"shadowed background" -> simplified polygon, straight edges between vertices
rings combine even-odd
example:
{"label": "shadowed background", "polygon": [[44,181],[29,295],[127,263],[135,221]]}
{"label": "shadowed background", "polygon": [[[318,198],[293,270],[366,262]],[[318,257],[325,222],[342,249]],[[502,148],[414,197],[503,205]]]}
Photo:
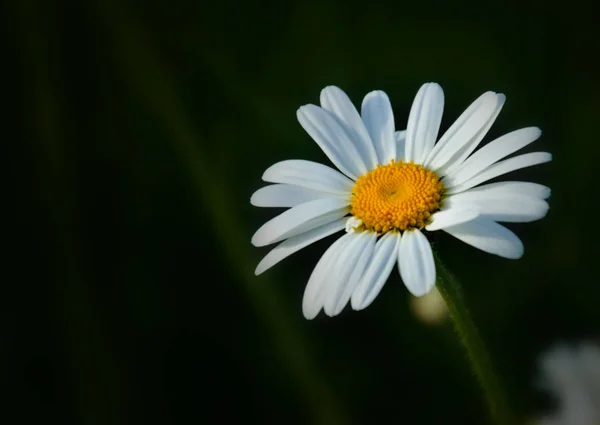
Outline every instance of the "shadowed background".
{"label": "shadowed background", "polygon": [[594,173],[600,151],[596,126],[600,103],[596,68],[597,31],[586,23],[586,11],[572,3],[567,10],[549,9],[541,2],[462,3],[413,5],[311,0],[300,2],[175,2],[138,5],[114,0],[47,2],[40,0],[14,0],[2,6],[4,62],[6,206],[17,215],[6,222],[5,276],[0,304],[0,378],[10,395],[1,411],[17,423],[130,424],[176,424],[225,422],[347,424],[401,422],[411,424],[482,424],[488,421],[483,398],[449,321],[432,326],[418,319],[410,307],[410,296],[395,271],[376,301],[366,310],[306,321],[301,312],[301,297],[312,269],[335,235],[302,250],[257,278],[252,271],[268,249],[251,247],[250,235],[277,211],[251,207],[249,200],[267,166],[284,159],[328,160],[296,121],[295,110],[304,103],[318,103],[320,89],[334,83],[345,90],[357,106],[368,91],[379,88],[389,93],[398,129],[404,129],[413,97],[422,83],[435,80],[445,89],[446,103],[442,131],[479,95],[488,90],[506,93],[507,102],[485,141],[521,127],[538,125],[543,137],[523,151],[552,151],[554,162],[512,173],[509,180],[532,180],[552,187],[548,217],[531,224],[509,225],[525,242],[525,257],[515,262],[483,253],[441,232],[433,235],[433,245],[464,286],[465,297],[508,390],[513,407],[522,420],[553,409],[553,400],[534,388],[538,355],[557,339],[597,338],[600,322],[596,246],[600,236],[594,217],[599,201]]}

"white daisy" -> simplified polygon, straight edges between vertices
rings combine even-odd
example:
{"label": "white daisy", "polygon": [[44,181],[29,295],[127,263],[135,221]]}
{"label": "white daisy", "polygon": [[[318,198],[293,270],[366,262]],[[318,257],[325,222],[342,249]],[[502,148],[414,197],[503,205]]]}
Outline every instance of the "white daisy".
{"label": "white daisy", "polygon": [[541,383],[542,387],[555,395],[558,403],[557,408],[553,415],[544,418],[535,422],[541,425],[600,425],[600,348],[593,343],[585,342],[575,346],[570,346],[562,344],[557,344],[541,356],[540,363],[542,372]]}
{"label": "white daisy", "polygon": [[338,315],[350,300],[354,310],[362,310],[372,303],[397,262],[403,282],[414,296],[423,296],[435,286],[436,272],[431,246],[422,231],[443,230],[461,240],[486,252],[513,259],[520,258],[524,252],[522,242],[514,233],[496,222],[527,222],[543,218],[549,207],[545,200],[550,194],[550,188],[534,183],[513,181],[476,186],[510,171],[550,161],[551,155],[542,151],[501,160],[537,139],[542,131],[534,127],[517,130],[503,136],[473,153],[495,120],[505,101],[505,95],[487,92],[476,99],[436,143],[443,111],[444,97],[441,87],[435,83],[426,83],[417,93],[410,112],[406,131],[395,132],[394,117],[388,96],[383,91],[372,91],[364,97],[360,115],[346,94],[334,85],[321,91],[321,107],[309,103],[296,111],[299,122],[339,170],[312,161],[290,160],[275,163],[264,172],[262,180],[276,184],[261,188],[252,195],[251,204],[261,207],[290,207],[286,211],[264,224],[252,237],[252,243],[258,247],[280,242],[257,266],[256,275],[260,274],[291,254],[324,237],[345,229],[346,233],[331,245],[318,262],[310,277],[303,297],[303,313],[308,320],[314,318],[322,308],[328,316]]}

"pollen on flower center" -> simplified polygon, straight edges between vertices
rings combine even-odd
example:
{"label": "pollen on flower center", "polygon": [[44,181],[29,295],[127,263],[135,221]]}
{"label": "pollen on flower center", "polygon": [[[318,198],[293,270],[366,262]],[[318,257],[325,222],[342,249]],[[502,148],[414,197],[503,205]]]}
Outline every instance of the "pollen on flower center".
{"label": "pollen on flower center", "polygon": [[379,165],[373,170],[358,178],[352,191],[351,208],[351,214],[361,220],[365,229],[384,233],[391,230],[399,230],[403,231],[409,228],[421,228],[426,225],[432,213],[439,209],[443,185],[435,173],[411,162],[393,161],[384,166]]}

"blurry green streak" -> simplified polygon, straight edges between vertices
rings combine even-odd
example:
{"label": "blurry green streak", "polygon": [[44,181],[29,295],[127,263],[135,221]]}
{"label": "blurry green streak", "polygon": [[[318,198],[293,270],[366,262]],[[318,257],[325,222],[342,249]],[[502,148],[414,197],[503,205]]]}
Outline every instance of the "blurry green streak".
{"label": "blurry green streak", "polygon": [[459,283],[441,261],[438,255],[434,253],[436,268],[438,272],[437,287],[445,301],[457,332],[467,352],[472,367],[478,378],[486,396],[492,416],[498,425],[516,425],[511,412],[507,397],[498,377],[495,373],[493,362],[473,321],[465,304]]}
{"label": "blurry green streak", "polygon": [[105,322],[91,307],[88,286],[83,269],[82,246],[77,235],[75,206],[68,169],[69,165],[65,160],[63,142],[65,135],[63,128],[65,114],[56,85],[53,80],[50,58],[57,54],[56,45],[52,45],[52,38],[49,34],[51,25],[43,20],[41,6],[30,0],[13,1],[18,24],[23,61],[32,107],[31,114],[38,118],[34,125],[37,129],[37,146],[39,167],[44,178],[40,182],[40,189],[50,216],[48,220],[53,229],[53,240],[44,247],[54,263],[56,300],[48,300],[56,310],[53,316],[57,318],[56,331],[64,340],[69,349],[66,357],[71,379],[75,382],[72,391],[76,398],[78,423],[103,425],[124,423],[121,408],[123,404],[121,398],[125,384],[115,368],[115,360],[111,353],[107,333],[101,324]]}
{"label": "blurry green streak", "polygon": [[245,239],[246,231],[239,225],[242,221],[237,213],[236,201],[228,198],[226,187],[222,187],[217,174],[211,170],[211,165],[205,160],[191,126],[186,118],[185,108],[177,94],[177,90],[167,70],[145,42],[143,31],[131,21],[125,21],[117,3],[96,3],[96,10],[103,22],[110,28],[118,58],[125,70],[131,84],[143,102],[162,123],[170,135],[176,152],[189,173],[198,192],[199,199],[219,230],[219,239],[226,256],[241,280],[245,283],[244,288],[255,304],[256,310],[273,335],[284,365],[290,368],[290,373],[310,403],[316,423],[329,424],[349,423],[349,419],[341,407],[332,390],[310,359],[306,339],[295,330],[286,311],[273,289],[275,285],[262,278],[258,283],[251,267],[250,241]]}
{"label": "blurry green streak", "polygon": [[[226,92],[222,95],[236,100],[236,102],[242,106],[244,110],[253,112],[257,124],[264,123],[268,123],[268,128],[264,129],[274,134],[279,135],[281,139],[289,138],[287,123],[289,117],[289,113],[284,114],[282,109],[275,106],[264,94],[266,91],[260,86],[256,85],[252,88],[241,81],[239,74],[226,56],[212,53],[204,53],[200,59],[204,66],[211,70],[211,75],[218,83],[220,88]],[[295,110],[290,112],[294,114]]]}

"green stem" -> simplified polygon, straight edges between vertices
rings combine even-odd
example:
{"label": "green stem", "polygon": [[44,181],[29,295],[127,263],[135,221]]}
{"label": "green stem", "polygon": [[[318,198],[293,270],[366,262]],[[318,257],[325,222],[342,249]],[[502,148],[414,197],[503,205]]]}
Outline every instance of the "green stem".
{"label": "green stem", "polygon": [[472,366],[484,390],[493,418],[498,425],[514,425],[515,423],[512,418],[506,396],[498,378],[494,371],[493,363],[465,304],[459,283],[440,260],[438,255],[434,254],[438,276],[437,287],[445,301],[456,329],[466,350]]}

